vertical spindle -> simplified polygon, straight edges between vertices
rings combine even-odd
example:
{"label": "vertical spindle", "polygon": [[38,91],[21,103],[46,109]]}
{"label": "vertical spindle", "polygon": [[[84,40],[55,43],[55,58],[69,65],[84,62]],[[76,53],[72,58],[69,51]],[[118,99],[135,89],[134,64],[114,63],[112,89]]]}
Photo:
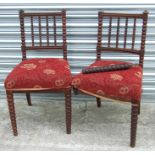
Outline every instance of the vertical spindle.
{"label": "vertical spindle", "polygon": [[109,20],[109,26],[108,39],[108,47],[110,47],[111,39],[111,35],[112,23],[112,17],[110,17]]}
{"label": "vertical spindle", "polygon": [[40,42],[39,43],[41,47],[42,45],[42,39],[41,26],[41,16],[38,16],[39,24],[39,38]]}
{"label": "vertical spindle", "polygon": [[48,16],[46,16],[46,34],[47,46],[49,46],[49,27]]}
{"label": "vertical spindle", "polygon": [[54,33],[54,45],[56,46],[57,43],[56,38],[56,17],[54,15],[53,20],[54,24],[53,22]]}
{"label": "vertical spindle", "polygon": [[119,35],[120,23],[120,18],[118,16],[117,23],[117,28],[116,41],[116,48],[118,48],[119,40]]}
{"label": "vertical spindle", "polygon": [[34,47],[34,31],[33,20],[33,16],[29,17],[31,18],[31,35],[32,47]]}
{"label": "vertical spindle", "polygon": [[132,39],[132,51],[134,49],[135,41],[136,29],[136,18],[134,18],[133,30]]}
{"label": "vertical spindle", "polygon": [[127,35],[128,29],[128,18],[126,18],[125,25],[124,38],[124,48],[126,48]]}

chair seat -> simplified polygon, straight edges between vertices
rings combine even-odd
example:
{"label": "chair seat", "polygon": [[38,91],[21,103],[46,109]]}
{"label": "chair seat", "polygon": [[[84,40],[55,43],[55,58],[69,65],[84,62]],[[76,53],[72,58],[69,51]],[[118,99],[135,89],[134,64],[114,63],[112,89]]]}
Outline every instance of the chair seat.
{"label": "chair seat", "polygon": [[[130,101],[134,100],[138,100],[139,101],[141,97],[142,85],[142,69],[141,67],[137,65],[129,69],[116,71],[104,72],[88,74],[84,74],[80,73],[73,77],[72,84],[75,88],[77,88],[82,91],[91,95],[93,95],[97,97],[107,97],[113,99],[130,102]],[[89,67],[103,66],[115,64],[128,63],[128,62],[117,61],[107,60],[99,60],[88,66]]]}
{"label": "chair seat", "polygon": [[63,59],[51,58],[36,58],[34,59],[30,59],[22,61],[20,64],[18,64],[8,76],[5,81],[5,88],[8,89],[38,89],[53,89],[66,88],[71,85],[71,79],[72,81],[70,69],[69,65],[67,61]]}

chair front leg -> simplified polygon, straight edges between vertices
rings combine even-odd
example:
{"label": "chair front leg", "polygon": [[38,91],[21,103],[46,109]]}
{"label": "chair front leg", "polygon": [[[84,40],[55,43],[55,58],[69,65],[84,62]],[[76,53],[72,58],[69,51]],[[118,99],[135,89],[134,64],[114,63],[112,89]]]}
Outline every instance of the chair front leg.
{"label": "chair front leg", "polygon": [[68,88],[65,92],[65,105],[66,119],[66,132],[67,134],[71,134],[71,128],[72,114],[71,99],[71,87],[69,90]]}
{"label": "chair front leg", "polygon": [[16,117],[14,103],[13,92],[7,91],[6,92],[8,104],[8,106],[10,117],[11,123],[14,136],[17,136],[18,134],[17,130]]}
{"label": "chair front leg", "polygon": [[130,138],[130,145],[131,147],[135,147],[136,142],[136,138],[137,124],[138,116],[139,104],[133,102],[132,104],[131,111],[131,131],[130,135],[131,133]]}
{"label": "chair front leg", "polygon": [[97,106],[97,107],[101,107],[101,99],[97,97],[96,96]]}
{"label": "chair front leg", "polygon": [[32,105],[31,100],[31,98],[30,93],[26,93],[26,96],[28,104],[30,107]]}

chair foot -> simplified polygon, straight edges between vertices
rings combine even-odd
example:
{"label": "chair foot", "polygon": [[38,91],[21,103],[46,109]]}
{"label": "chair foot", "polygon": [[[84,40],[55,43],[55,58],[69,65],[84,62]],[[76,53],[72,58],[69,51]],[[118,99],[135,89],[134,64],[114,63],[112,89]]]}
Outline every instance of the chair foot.
{"label": "chair foot", "polygon": [[71,99],[71,89],[67,89],[65,92],[65,104],[66,118],[66,132],[67,134],[71,134],[71,126],[72,114]]}
{"label": "chair foot", "polygon": [[96,97],[97,105],[97,107],[101,107],[101,99]]}
{"label": "chair foot", "polygon": [[29,106],[32,106],[30,93],[26,93],[26,95],[27,101]]}
{"label": "chair foot", "polygon": [[17,130],[16,117],[14,104],[13,93],[8,91],[6,91],[7,98],[8,104],[8,106],[10,117],[12,128],[14,137],[15,136],[19,135],[18,134]]}
{"label": "chair foot", "polygon": [[18,133],[15,133],[12,135],[17,136],[18,136]]}
{"label": "chair foot", "polygon": [[71,131],[67,131],[66,134],[71,134]]}
{"label": "chair foot", "polygon": [[138,104],[134,103],[132,104],[131,113],[131,131],[130,135],[131,133],[130,138],[130,145],[131,147],[135,147],[136,141],[136,135],[137,127],[138,113],[138,108],[139,108]]}

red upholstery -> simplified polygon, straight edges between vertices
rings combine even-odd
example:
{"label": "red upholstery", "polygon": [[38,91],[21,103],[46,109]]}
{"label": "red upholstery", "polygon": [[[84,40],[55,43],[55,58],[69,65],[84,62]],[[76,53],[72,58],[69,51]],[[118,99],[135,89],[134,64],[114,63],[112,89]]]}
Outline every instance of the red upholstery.
{"label": "red upholstery", "polygon": [[[115,99],[125,101],[137,100],[139,101],[141,97],[142,77],[142,69],[140,66],[136,66],[132,68],[127,70],[119,71],[103,72],[99,73],[87,74],[83,74],[81,73],[73,77],[72,84],[75,87],[81,90],[82,91],[90,93],[91,95],[111,98],[111,99]],[[119,61],[103,60],[99,60],[88,66],[90,67],[101,66],[113,64],[120,64],[123,62]]]}
{"label": "red upholstery", "polygon": [[50,89],[65,88],[71,85],[71,76],[70,69],[69,65],[67,61],[63,59],[49,58],[44,58],[40,59],[38,58],[34,58],[36,59],[31,59],[22,61],[20,64],[16,66],[13,70],[8,76],[5,81],[5,88],[8,89],[47,89],[45,88]]}

